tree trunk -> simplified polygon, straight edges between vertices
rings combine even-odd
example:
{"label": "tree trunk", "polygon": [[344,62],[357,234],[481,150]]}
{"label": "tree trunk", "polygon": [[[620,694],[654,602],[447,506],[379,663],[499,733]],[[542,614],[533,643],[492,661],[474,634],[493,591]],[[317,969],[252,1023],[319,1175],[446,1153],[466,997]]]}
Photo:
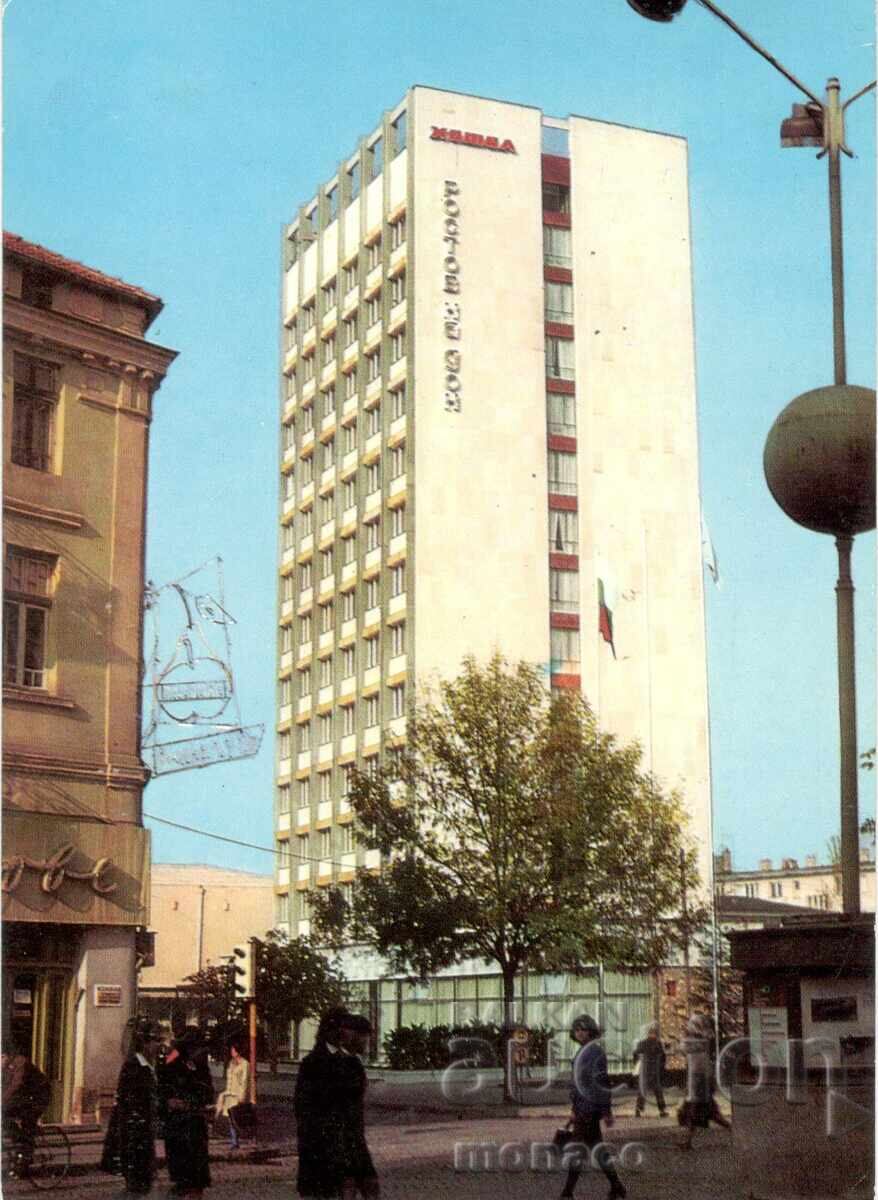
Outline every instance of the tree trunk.
{"label": "tree trunk", "polygon": [[502,1036],[503,1082],[504,1103],[511,1104],[519,1102],[513,1074],[514,1068],[511,1060],[510,1045],[511,1033],[515,1023],[514,1014],[515,968],[504,964],[502,968],[503,990],[503,1032]]}

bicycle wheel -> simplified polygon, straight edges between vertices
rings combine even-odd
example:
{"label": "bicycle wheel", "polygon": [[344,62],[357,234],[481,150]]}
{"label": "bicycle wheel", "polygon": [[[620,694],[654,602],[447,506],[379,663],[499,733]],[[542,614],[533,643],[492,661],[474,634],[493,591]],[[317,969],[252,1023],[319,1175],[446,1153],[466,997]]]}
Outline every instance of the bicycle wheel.
{"label": "bicycle wheel", "polygon": [[38,1189],[49,1189],[58,1185],[67,1177],[71,1162],[71,1145],[65,1130],[55,1127],[41,1127],[37,1133],[33,1159],[28,1173],[31,1184]]}

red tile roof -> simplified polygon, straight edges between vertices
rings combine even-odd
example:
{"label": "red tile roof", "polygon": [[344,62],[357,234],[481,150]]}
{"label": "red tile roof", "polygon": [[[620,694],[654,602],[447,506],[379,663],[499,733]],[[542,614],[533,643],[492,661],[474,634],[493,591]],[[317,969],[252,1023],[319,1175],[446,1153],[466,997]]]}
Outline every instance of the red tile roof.
{"label": "red tile roof", "polygon": [[163,307],[163,303],[159,297],[115,277],[110,276],[74,260],[69,259],[5,230],[3,236],[4,252],[20,257],[79,279],[84,283],[128,298],[143,305],[153,320]]}

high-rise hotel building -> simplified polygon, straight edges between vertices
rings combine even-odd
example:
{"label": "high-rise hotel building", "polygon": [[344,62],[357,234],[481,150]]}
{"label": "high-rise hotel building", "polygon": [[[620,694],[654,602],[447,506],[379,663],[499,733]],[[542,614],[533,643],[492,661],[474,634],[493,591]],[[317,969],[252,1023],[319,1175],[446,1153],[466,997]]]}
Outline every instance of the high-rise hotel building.
{"label": "high-rise hotel building", "polygon": [[[276,825],[279,850],[277,921],[292,934],[308,932],[308,891],[380,863],[354,844],[347,791],[351,769],[377,763],[405,741],[407,703],[420,683],[458,672],[463,655],[493,651],[542,664],[551,687],[581,689],[608,730],[642,743],[646,764],[668,785],[682,789],[708,877],[710,857],[710,782],[686,143],[674,137],[579,117],[548,119],[536,108],[417,86],[341,162],[284,229],[283,252],[279,627]],[[612,619],[612,646],[601,633],[599,584]]]}

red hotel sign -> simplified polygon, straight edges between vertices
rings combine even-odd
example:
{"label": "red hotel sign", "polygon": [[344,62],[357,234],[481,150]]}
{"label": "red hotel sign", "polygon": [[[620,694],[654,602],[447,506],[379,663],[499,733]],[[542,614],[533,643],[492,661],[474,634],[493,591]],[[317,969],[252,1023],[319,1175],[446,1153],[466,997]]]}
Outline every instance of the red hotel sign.
{"label": "red hotel sign", "polygon": [[430,136],[432,140],[444,141],[507,153],[517,153],[514,143],[509,139],[501,139],[492,136],[441,127],[432,126]]}

